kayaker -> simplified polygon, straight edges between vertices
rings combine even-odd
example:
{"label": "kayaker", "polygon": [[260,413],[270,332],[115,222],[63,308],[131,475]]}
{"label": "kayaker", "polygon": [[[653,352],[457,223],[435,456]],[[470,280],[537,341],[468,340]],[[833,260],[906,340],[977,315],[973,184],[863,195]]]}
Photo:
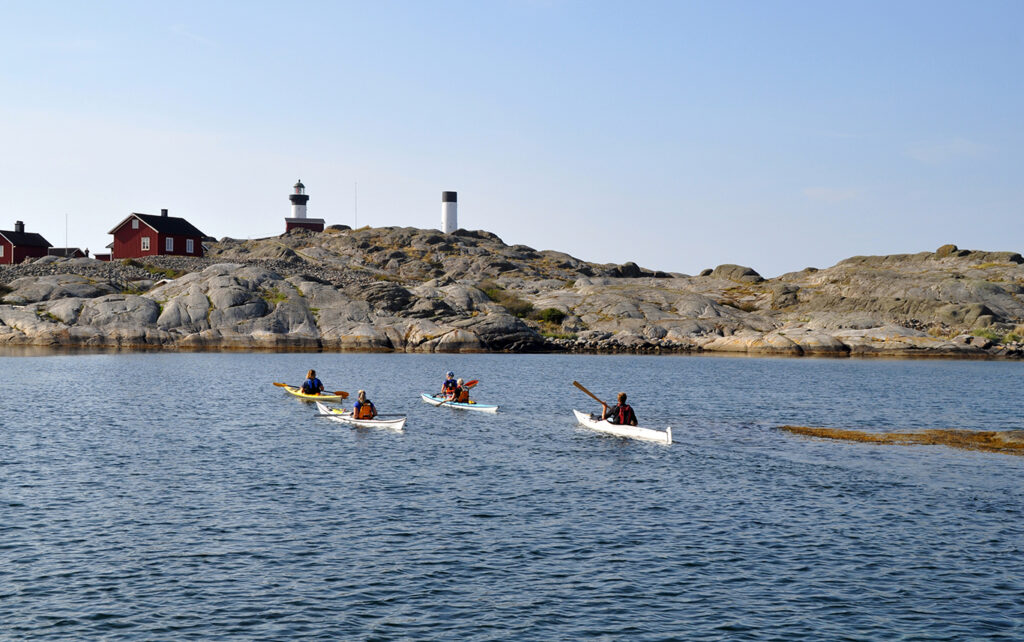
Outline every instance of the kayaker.
{"label": "kayaker", "polygon": [[461,403],[469,403],[469,389],[464,386],[464,382],[462,378],[458,378],[457,384],[453,398],[454,401]]}
{"label": "kayaker", "polygon": [[318,395],[325,390],[321,381],[316,376],[315,370],[311,369],[307,372],[307,377],[301,386],[301,389],[303,393],[311,395]]}
{"label": "kayaker", "polygon": [[454,399],[457,388],[459,384],[455,378],[454,372],[448,371],[446,374],[446,378],[442,385],[441,391],[441,395],[447,399]]}
{"label": "kayaker", "polygon": [[358,390],[357,399],[353,406],[353,417],[356,419],[373,419],[377,414],[374,404],[366,398],[366,392],[363,390]]}
{"label": "kayaker", "polygon": [[601,419],[606,419],[611,423],[616,424],[637,426],[638,422],[632,407],[626,403],[627,395],[623,391],[617,394],[617,404],[610,408],[606,404],[602,402],[602,409]]}

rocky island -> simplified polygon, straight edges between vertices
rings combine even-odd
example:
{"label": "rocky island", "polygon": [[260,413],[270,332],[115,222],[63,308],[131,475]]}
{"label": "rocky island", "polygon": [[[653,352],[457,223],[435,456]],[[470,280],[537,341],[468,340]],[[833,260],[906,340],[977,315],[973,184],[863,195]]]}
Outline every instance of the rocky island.
{"label": "rocky island", "polygon": [[254,240],[223,239],[209,245],[204,258],[155,257],[108,262],[47,257],[12,266],[0,266],[0,345],[23,346],[191,349],[253,349],[399,351],[417,352],[550,351],[667,353],[700,351],[780,355],[1022,357],[1024,350],[1024,259],[1019,253],[963,250],[949,244],[929,253],[852,257],[826,269],[809,268],[767,280],[749,267],[722,264],[693,276],[646,269],[634,264],[594,264],[557,251],[506,244],[491,232],[459,230],[448,236],[433,229],[331,227],[320,233],[297,229],[280,236]]}

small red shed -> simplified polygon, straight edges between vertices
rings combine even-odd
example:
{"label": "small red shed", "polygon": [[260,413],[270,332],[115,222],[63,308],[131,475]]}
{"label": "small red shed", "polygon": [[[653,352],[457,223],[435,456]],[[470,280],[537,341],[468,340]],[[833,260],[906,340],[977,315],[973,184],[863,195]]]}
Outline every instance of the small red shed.
{"label": "small red shed", "polygon": [[29,258],[46,256],[47,250],[52,245],[38,233],[25,233],[23,221],[16,221],[14,231],[8,231],[0,230],[0,264],[11,264],[20,263]]}
{"label": "small red shed", "polygon": [[122,221],[109,232],[113,237],[111,259],[138,258],[147,256],[166,255],[189,256],[203,257],[202,239],[206,236],[184,218],[168,216],[168,210],[162,208],[160,216],[137,213],[133,213]]}

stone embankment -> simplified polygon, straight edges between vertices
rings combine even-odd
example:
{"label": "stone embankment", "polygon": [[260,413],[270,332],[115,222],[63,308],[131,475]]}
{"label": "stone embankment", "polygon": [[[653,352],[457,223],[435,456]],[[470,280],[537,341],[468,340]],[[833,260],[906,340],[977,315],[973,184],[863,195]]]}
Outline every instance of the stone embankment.
{"label": "stone embankment", "polygon": [[434,351],[548,351],[663,353],[707,351],[745,354],[1018,357],[1024,353],[1024,260],[1018,253],[968,251],[949,246],[918,254],[850,258],[828,269],[809,269],[766,280],[748,266],[722,265],[693,276],[649,270],[633,264],[593,264],[559,252],[506,244],[489,232],[460,230],[453,235],[407,227],[358,230],[294,231],[281,237],[244,241],[225,238],[211,245],[205,258],[160,257],[114,262],[49,257],[20,265],[0,267],[0,344],[142,348]]}

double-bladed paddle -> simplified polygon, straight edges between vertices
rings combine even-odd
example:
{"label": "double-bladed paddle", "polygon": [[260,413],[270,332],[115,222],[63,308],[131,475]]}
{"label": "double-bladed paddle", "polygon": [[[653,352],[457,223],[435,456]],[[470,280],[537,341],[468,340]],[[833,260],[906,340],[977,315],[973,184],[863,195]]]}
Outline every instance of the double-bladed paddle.
{"label": "double-bladed paddle", "polygon": [[[471,380],[464,383],[462,387],[467,389],[476,386],[479,382],[479,380]],[[454,401],[454,399],[446,399],[434,407],[440,407],[446,403],[450,401]]]}
{"label": "double-bladed paddle", "polygon": [[[339,396],[343,399],[349,398],[349,393],[345,391],[335,391],[331,392],[325,391],[324,394],[334,395]],[[293,388],[300,389],[302,386],[294,386],[289,384],[278,382],[274,382],[273,385],[279,387]]]}

